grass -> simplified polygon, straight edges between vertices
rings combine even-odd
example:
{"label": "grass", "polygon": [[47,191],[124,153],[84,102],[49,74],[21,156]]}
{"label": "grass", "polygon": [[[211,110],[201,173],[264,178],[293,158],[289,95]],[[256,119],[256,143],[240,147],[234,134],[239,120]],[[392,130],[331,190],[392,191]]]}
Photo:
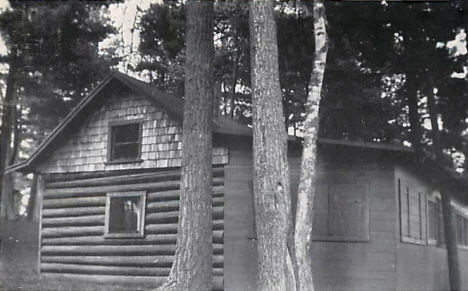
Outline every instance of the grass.
{"label": "grass", "polygon": [[44,276],[39,276],[38,271],[38,224],[21,218],[20,220],[10,221],[3,225],[2,236],[3,234],[0,257],[0,291],[20,290],[43,291],[55,290],[59,291],[72,290],[100,291],[115,290],[146,290],[148,288],[132,286],[133,287],[111,284],[100,284],[79,280],[51,279]]}

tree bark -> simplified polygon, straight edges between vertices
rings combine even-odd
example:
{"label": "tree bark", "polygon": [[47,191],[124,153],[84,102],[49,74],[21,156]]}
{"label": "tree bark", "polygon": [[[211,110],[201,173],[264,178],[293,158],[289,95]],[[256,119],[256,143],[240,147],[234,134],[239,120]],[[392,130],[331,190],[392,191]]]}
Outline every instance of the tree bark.
{"label": "tree bark", "polygon": [[184,115],[182,131],[182,150],[181,195],[179,215],[178,236],[175,259],[167,282],[159,290],[212,290],[212,256],[213,252],[212,237],[212,125],[214,81],[213,61],[214,57],[213,36],[213,1],[187,1],[187,24],[185,94]]}
{"label": "tree bark", "polygon": [[[456,223],[451,201],[450,193],[445,187],[446,182],[442,180],[437,181],[440,186],[441,201],[445,233],[445,237],[447,252],[450,290],[454,291],[461,290],[461,277],[457,242]],[[431,124],[431,128],[433,140],[433,147],[436,158],[437,165],[442,169],[444,166],[443,149],[440,138],[440,134],[438,120],[438,113],[436,107],[436,102],[434,92],[435,85],[432,76],[428,75],[428,83],[427,102]]]}
{"label": "tree bark", "polygon": [[408,71],[406,77],[406,85],[405,83],[407,97],[408,111],[409,115],[410,129],[411,133],[410,138],[412,145],[418,155],[421,156],[423,150],[421,141],[422,137],[422,131],[421,124],[419,116],[418,108],[419,108],[418,102],[419,100],[417,86],[417,78],[415,72]]}
{"label": "tree bark", "polygon": [[295,273],[296,291],[310,291],[314,290],[311,260],[311,241],[313,217],[312,209],[315,193],[316,171],[317,143],[319,128],[319,109],[321,97],[323,81],[326,65],[328,46],[326,27],[325,8],[322,0],[316,0],[313,5],[315,47],[315,55],[312,74],[308,91],[309,92],[306,105],[306,118],[304,122],[304,133],[303,151],[301,163],[301,172],[298,193],[296,216],[295,221],[294,244],[296,264]]}
{"label": "tree bark", "polygon": [[0,170],[1,216],[10,219],[16,218],[15,212],[13,211],[12,198],[13,193],[12,189],[12,179],[11,174],[6,175],[5,170],[8,165],[9,155],[11,152],[11,144],[12,140],[14,111],[16,110],[16,93],[15,95],[18,64],[17,53],[15,49],[13,48],[10,53],[9,62],[9,67],[10,65],[7,81],[7,87],[5,97],[3,101],[3,106],[0,143]]}
{"label": "tree bark", "polygon": [[255,213],[258,243],[258,290],[271,291],[278,290],[287,290],[288,278],[288,263],[290,259],[288,255],[287,242],[288,234],[291,228],[291,209],[289,171],[287,156],[287,136],[283,120],[282,100],[279,80],[278,57],[276,26],[273,13],[273,1],[254,0],[249,3],[250,12],[249,16],[251,41],[251,50],[253,121],[253,153],[254,175],[254,195]]}

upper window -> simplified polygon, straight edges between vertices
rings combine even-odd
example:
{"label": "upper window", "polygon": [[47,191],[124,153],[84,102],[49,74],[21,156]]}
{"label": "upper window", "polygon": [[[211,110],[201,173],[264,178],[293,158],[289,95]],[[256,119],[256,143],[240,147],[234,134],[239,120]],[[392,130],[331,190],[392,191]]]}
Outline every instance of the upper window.
{"label": "upper window", "polygon": [[105,235],[108,237],[142,237],[144,234],[144,222],[146,197],[145,192],[129,192],[125,193],[107,193],[106,210]]}
{"label": "upper window", "polygon": [[369,212],[368,187],[366,183],[356,181],[352,183],[341,184],[335,183],[331,185],[316,185],[316,191],[314,205],[313,234],[314,240],[349,241],[365,241],[369,240]]}
{"label": "upper window", "polygon": [[108,161],[112,162],[113,161],[134,161],[140,159],[141,139],[141,122],[132,123],[116,124],[110,126],[109,153],[109,157]]}

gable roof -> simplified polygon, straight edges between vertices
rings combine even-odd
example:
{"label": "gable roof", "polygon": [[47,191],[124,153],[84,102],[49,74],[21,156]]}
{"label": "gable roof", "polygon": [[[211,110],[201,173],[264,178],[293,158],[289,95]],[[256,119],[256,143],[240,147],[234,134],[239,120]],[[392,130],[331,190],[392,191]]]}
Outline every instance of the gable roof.
{"label": "gable roof", "polygon": [[[157,104],[173,118],[183,120],[183,107],[184,101],[182,97],[166,93],[158,89],[154,86],[117,71],[113,71],[87,96],[75,107],[39,146],[33,154],[25,161],[11,166],[7,168],[7,172],[20,170],[21,171],[27,171],[42,160],[49,153],[53,152],[67,138],[78,129],[84,119],[92,112],[105,102],[106,95],[102,92],[116,86],[124,86],[140,94],[149,98]],[[213,132],[222,134],[252,136],[252,129],[236,120],[231,119],[223,116],[217,116],[213,121]]]}

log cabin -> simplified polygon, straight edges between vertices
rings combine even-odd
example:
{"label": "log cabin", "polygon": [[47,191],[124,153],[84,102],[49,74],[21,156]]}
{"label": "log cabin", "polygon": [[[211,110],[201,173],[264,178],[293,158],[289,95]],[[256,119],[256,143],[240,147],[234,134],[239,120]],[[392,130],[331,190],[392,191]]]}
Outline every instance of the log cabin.
{"label": "log cabin", "polygon": [[[25,162],[12,166],[7,170],[35,174],[33,195],[35,203],[30,224],[37,234],[33,243],[37,245],[34,268],[39,278],[48,289],[89,289],[92,283],[104,290],[117,290],[116,285],[132,290],[152,288],[163,282],[170,271],[177,237],[183,99],[163,92],[148,84],[118,72],[113,72],[75,108]],[[312,253],[315,290],[448,290],[448,270],[439,189],[442,182],[449,187],[456,216],[461,274],[468,272],[468,183],[455,175],[436,167],[430,160],[420,161],[411,148],[401,146],[327,139],[320,139],[318,151],[318,173],[314,206],[313,245]],[[257,255],[252,190],[252,133],[249,127],[237,121],[221,116],[213,118],[213,281],[215,290],[256,290]],[[289,138],[289,156],[292,199],[294,204],[298,186],[301,148],[300,141]],[[22,246],[20,238],[12,247],[7,239],[2,242],[2,254]],[[3,262],[15,271],[15,262],[2,255]],[[17,289],[22,282],[10,282],[8,288]],[[468,289],[468,276],[462,276],[464,289]]]}

